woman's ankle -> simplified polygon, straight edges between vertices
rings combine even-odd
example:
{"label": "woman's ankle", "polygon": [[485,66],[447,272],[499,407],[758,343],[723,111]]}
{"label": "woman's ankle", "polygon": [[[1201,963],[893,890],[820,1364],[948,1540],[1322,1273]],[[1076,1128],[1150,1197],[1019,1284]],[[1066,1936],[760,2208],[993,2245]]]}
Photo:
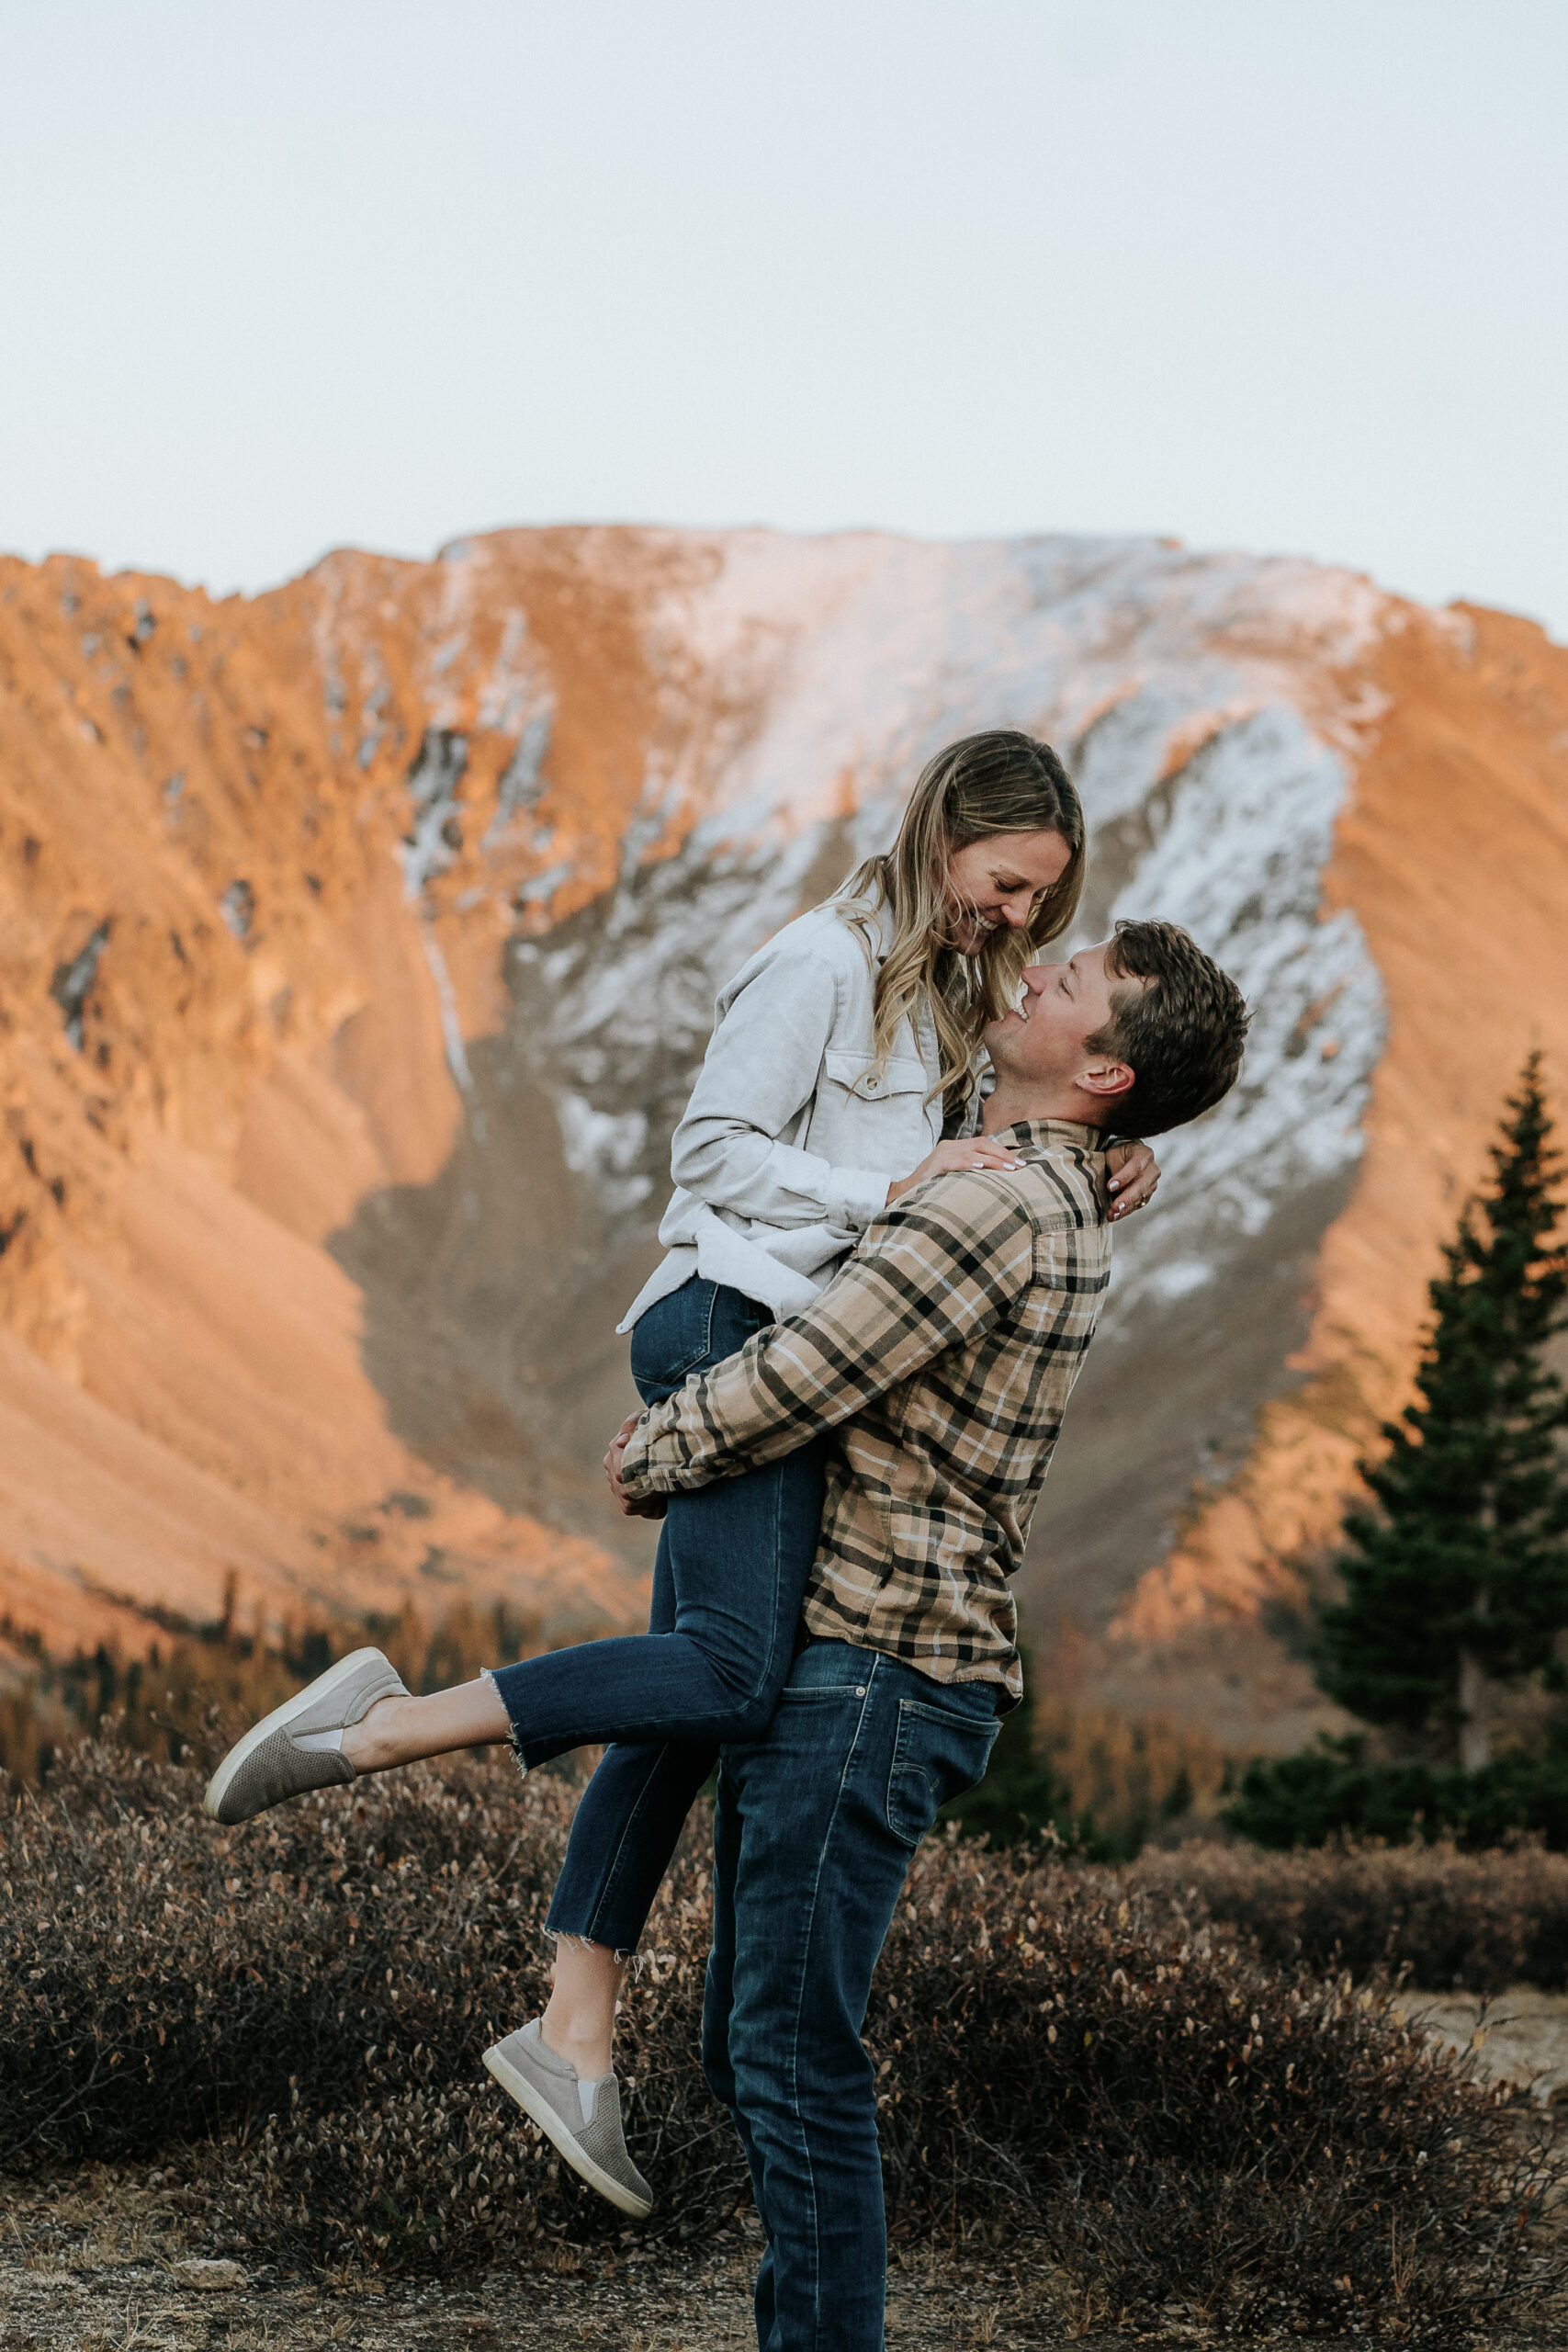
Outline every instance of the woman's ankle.
{"label": "woman's ankle", "polygon": [[510,1735],[509,1714],[491,1682],[482,1679],[432,1694],[391,1694],[375,1702],[359,1724],[344,1729],[342,1751],[357,1773],[379,1771],[420,1759],[500,1743]]}
{"label": "woman's ankle", "polygon": [[601,2020],[586,2021],[559,2014],[552,1998],[540,2019],[541,2039],[553,2052],[571,2064],[581,2081],[592,2081],[614,2070],[613,2025],[607,2029]]}
{"label": "woman's ankle", "polygon": [[344,1729],[341,1751],[358,1775],[390,1768],[401,1759],[397,1751],[397,1718],[408,1702],[400,1694],[391,1693],[376,1702],[359,1722]]}
{"label": "woman's ankle", "polygon": [[582,1937],[562,1935],[558,1939],[551,1992],[540,2024],[541,2036],[547,2047],[572,2064],[581,2079],[591,2080],[612,2071],[615,2022],[619,1992],[626,1973],[626,1961],[613,1951]]}

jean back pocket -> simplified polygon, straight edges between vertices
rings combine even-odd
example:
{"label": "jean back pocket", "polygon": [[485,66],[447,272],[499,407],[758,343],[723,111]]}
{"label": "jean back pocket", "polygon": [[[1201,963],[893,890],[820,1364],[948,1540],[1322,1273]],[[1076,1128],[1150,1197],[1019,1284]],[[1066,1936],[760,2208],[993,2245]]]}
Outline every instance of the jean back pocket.
{"label": "jean back pocket", "polygon": [[898,1702],[898,1724],[889,1771],[886,1808],[888,1826],[895,1837],[914,1848],[929,1831],[941,1807],[972,1788],[983,1778],[999,1727],[996,1718],[904,1698]]}

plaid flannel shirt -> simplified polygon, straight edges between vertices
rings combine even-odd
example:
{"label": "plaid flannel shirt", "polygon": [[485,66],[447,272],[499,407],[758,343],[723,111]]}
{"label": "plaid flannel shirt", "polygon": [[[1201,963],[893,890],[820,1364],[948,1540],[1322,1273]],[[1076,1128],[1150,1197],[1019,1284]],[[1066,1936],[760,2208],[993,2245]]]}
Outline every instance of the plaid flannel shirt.
{"label": "plaid flannel shirt", "polygon": [[635,1498],[694,1488],[788,1453],[817,1431],[832,1430],[823,1526],[803,1611],[810,1634],[890,1654],[939,1681],[995,1680],[1015,1702],[1022,1691],[1010,1577],[1020,1564],[1032,1514],[1110,1277],[1111,1228],[1104,1213],[1104,1160],[1096,1129],[1055,1121],[1019,1123],[1004,1133],[1024,1165],[1020,1171],[968,1171],[932,1177],[886,1212],[807,1310],[756,1334],[740,1351],[643,1415],[624,1453],[622,1482]]}

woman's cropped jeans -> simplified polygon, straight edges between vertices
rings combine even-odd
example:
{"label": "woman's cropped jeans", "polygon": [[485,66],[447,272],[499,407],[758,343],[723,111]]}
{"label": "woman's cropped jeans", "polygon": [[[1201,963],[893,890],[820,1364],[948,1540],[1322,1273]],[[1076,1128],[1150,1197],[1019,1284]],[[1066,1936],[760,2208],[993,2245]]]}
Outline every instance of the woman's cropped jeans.
{"label": "woman's cropped jeans", "polygon": [[[582,1937],[618,1951],[634,1951],[691,1805],[726,1743],[755,1740],[766,1728],[793,1663],[806,1580],[816,1552],[824,1499],[823,1442],[816,1439],[773,1464],[670,1498],[657,1554],[649,1634],[582,1645],[495,1670],[493,1680],[511,1718],[518,1756],[529,1767],[579,1746],[612,1741],[581,1803],[547,1924],[550,1931]],[[631,1370],[645,1404],[662,1402],[693,1373],[724,1361],[773,1319],[766,1308],[733,1289],[696,1277],[648,1310],[632,1332]]]}

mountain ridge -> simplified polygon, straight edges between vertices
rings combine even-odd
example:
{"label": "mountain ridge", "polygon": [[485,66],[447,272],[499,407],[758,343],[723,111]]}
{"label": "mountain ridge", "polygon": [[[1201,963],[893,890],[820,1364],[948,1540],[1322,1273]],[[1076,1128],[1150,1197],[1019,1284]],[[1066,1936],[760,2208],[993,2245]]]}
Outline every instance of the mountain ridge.
{"label": "mountain ridge", "polygon": [[[651,1257],[669,1143],[720,979],[888,834],[919,762],[946,736],[998,722],[1045,732],[1072,756],[1095,837],[1085,922],[1150,910],[1186,920],[1259,1000],[1256,1070],[1224,1114],[1167,1141],[1160,1203],[1120,1237],[1114,1308],[1074,1409],[1020,1591],[1039,1632],[1075,1620],[1090,1689],[1291,1738],[1323,1720],[1290,1642],[1362,1448],[1407,1381],[1426,1279],[1533,1025],[1561,1057],[1568,656],[1526,622],[1465,609],[1433,615],[1348,573],[1290,560],[1198,555],[1156,540],[929,543],[861,532],[822,539],[593,527],[468,538],[426,565],[341,551],[266,597],[223,600],[65,558],[0,564],[0,805],[8,880],[0,1312],[17,1404],[0,1406],[0,1611],[77,1634],[154,1604],[210,1616],[230,1567],[276,1612],[292,1594],[355,1609],[369,1590],[437,1598],[445,1577],[521,1597],[563,1622],[631,1623],[648,1560],[599,1504],[592,1462],[629,1391],[614,1324]],[[124,1456],[121,1501],[184,1464],[191,1535],[160,1591],[153,1538],[117,1550],[111,1502],[64,1511],[113,1435]],[[78,1453],[39,1476],[39,1368]],[[1432,934],[1449,924],[1468,939],[1468,992],[1456,991]],[[383,1499],[417,1491],[438,1530]]]}

